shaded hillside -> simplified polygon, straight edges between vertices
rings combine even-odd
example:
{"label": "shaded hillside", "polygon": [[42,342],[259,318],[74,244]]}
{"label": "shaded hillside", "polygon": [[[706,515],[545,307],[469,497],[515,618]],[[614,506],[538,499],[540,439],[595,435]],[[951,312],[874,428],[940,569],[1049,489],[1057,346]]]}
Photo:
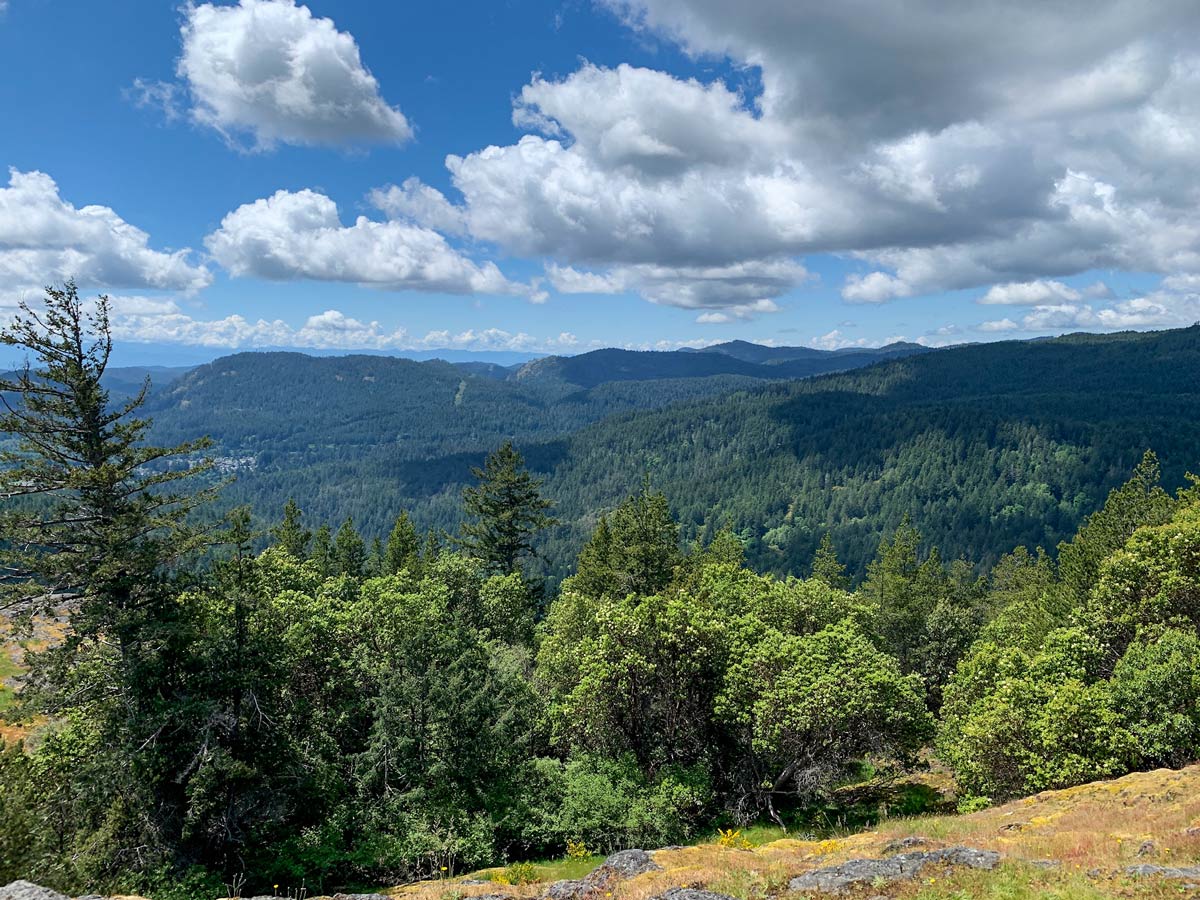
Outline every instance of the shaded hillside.
{"label": "shaded hillside", "polygon": [[890,345],[884,348],[847,351],[827,351],[803,347],[774,348],[746,342],[733,342],[695,351],[634,351],[609,348],[569,357],[549,357],[531,362],[516,371],[515,379],[554,378],[587,387],[613,381],[708,377],[722,374],[771,379],[782,378],[800,378],[852,369],[903,356],[928,352],[927,348],[916,345]]}
{"label": "shaded hillside", "polygon": [[338,520],[352,514],[368,533],[387,529],[398,508],[414,507],[421,523],[451,527],[456,519],[457,493],[438,498],[445,485],[466,478],[470,467],[508,436],[529,444],[564,436],[609,415],[710,396],[761,383],[760,379],[734,375],[655,380],[650,383],[620,381],[587,388],[553,377],[513,379],[497,368],[372,356],[312,357],[297,353],[241,353],[200,366],[153,394],[145,410],[155,421],[155,439],[171,443],[211,434],[223,473],[236,473],[239,481],[227,491],[227,502],[253,501],[261,510],[275,510],[294,495],[315,520]]}
{"label": "shaded hillside", "polygon": [[113,395],[131,395],[141,389],[147,378],[150,380],[152,388],[162,387],[183,376],[194,367],[188,366],[129,366],[125,367],[113,367],[106,370],[103,382]]}
{"label": "shaded hillside", "polygon": [[[152,366],[113,366],[106,369],[102,378],[102,384],[110,393],[114,400],[129,397],[139,392],[149,379],[152,389],[162,389],[194,368],[190,366]],[[11,378],[17,373],[11,370],[0,374],[4,378]]]}
{"label": "shaded hillside", "polygon": [[1148,447],[1161,454],[1168,483],[1180,484],[1186,470],[1200,465],[1200,327],[1151,334],[1077,335],[1050,341],[1000,343],[954,348],[833,376],[773,386],[643,414],[622,416],[585,429],[545,458],[548,494],[560,500],[562,519],[573,524],[554,536],[549,557],[567,559],[594,521],[594,514],[635,488],[645,471],[670,497],[692,537],[728,524],[747,539],[750,562],[764,570],[795,571],[806,566],[823,532],[831,530],[841,557],[860,573],[881,537],[906,515],[949,556],[987,563],[1016,544],[1053,548],[1122,480]]}

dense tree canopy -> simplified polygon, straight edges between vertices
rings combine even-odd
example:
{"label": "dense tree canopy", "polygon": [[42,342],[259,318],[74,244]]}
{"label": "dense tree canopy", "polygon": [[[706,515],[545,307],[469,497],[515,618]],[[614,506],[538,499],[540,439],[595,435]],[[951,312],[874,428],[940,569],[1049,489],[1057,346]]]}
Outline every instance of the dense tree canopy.
{"label": "dense tree canopy", "polygon": [[[706,354],[587,355],[588,373],[577,375],[551,363],[493,377],[476,369],[373,357],[310,358],[297,354],[238,354],[199,368],[148,398],[158,440],[166,443],[211,433],[224,466],[238,474],[224,502],[250,503],[265,521],[292,496],[307,512],[310,528],[338,526],[349,514],[364,538],[385,540],[400,509],[408,510],[417,529],[456,533],[465,516],[460,491],[472,481],[470,473],[506,437],[519,449],[561,523],[541,534],[530,576],[544,567],[552,586],[568,574],[601,515],[638,490],[645,472],[670,499],[684,542],[707,541],[724,528],[742,537],[750,566],[779,575],[806,572],[825,534],[853,579],[861,580],[880,540],[908,518],[948,560],[964,558],[986,569],[1018,545],[1052,554],[1128,475],[1149,446],[1158,451],[1167,487],[1180,487],[1200,445],[1200,327],[1142,334],[1076,335],[1046,341],[981,344],[910,356],[840,374],[784,383],[739,374],[704,375],[694,367],[666,379],[651,363]],[[763,365],[762,376],[782,375],[777,366]],[[645,380],[619,380],[627,369]]]}

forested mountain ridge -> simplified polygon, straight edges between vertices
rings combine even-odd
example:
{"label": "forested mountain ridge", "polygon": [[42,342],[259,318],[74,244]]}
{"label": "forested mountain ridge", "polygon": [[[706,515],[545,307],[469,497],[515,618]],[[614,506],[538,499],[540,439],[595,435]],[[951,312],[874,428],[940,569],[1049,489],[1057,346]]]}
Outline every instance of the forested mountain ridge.
{"label": "forested mountain ridge", "polygon": [[[785,366],[754,364],[719,355],[601,350],[574,357],[552,357],[509,368],[489,364],[422,361],[375,355],[315,357],[293,352],[252,352],[235,354],[195,368],[168,384],[158,383],[145,409],[155,422],[155,434],[164,441],[185,440],[199,434],[212,435],[223,470],[237,472],[241,481],[228,493],[264,509],[278,507],[294,494],[315,519],[339,520],[350,514],[369,535],[387,530],[398,507],[411,507],[422,524],[454,528],[458,518],[457,491],[444,489],[460,483],[474,463],[506,437],[542,446],[543,459],[551,443],[610,415],[718,395],[793,376]],[[826,351],[813,351],[823,365],[844,369],[870,361],[870,356],[845,357]],[[817,364],[803,361],[797,371]]]}
{"label": "forested mountain ridge", "polygon": [[834,350],[826,350],[802,346],[771,346],[740,340],[734,340],[699,348],[685,348],[679,352],[721,354],[748,362],[768,364],[796,360],[824,357],[860,358],[878,361],[928,351],[926,346],[909,342],[894,342],[878,348],[850,347]]}
{"label": "forested mountain ridge", "polygon": [[586,389],[557,378],[510,379],[476,366],[375,356],[311,357],[300,353],[239,353],[196,368],[151,394],[145,410],[154,420],[154,434],[164,441],[184,440],[200,434],[211,435],[223,469],[240,475],[229,496],[274,509],[294,494],[314,519],[334,521],[351,514],[368,535],[386,531],[398,508],[413,506],[420,522],[451,527],[457,522],[457,492],[440,496],[446,486],[460,483],[474,463],[507,436],[528,444],[556,439],[612,414],[722,393],[762,383],[759,379],[733,375],[605,384]]}
{"label": "forested mountain ridge", "polygon": [[555,378],[586,387],[614,381],[705,377],[717,375],[738,375],[766,379],[806,377],[851,369],[902,356],[928,352],[928,348],[917,345],[892,344],[882,348],[829,351],[803,347],[772,347],[744,342],[732,342],[696,351],[635,351],[613,348],[603,349],[568,357],[554,356],[533,361],[517,368],[514,378]]}
{"label": "forested mountain ridge", "polygon": [[[1159,452],[1168,484],[1179,484],[1186,469],[1200,467],[1200,330],[1069,336],[1052,340],[969,345],[907,356],[905,346],[888,349],[890,361],[796,382],[734,373],[783,374],[792,363],[749,363],[724,353],[599,351],[574,358],[546,358],[511,370],[370,356],[314,357],[292,353],[240,353],[194,369],[150,398],[157,436],[172,441],[210,433],[238,479],[226,497],[275,510],[293,495],[314,521],[336,523],[349,514],[367,535],[385,534],[396,511],[407,508],[422,527],[458,528],[460,489],[484,454],[506,437],[514,439],[546,482],[561,525],[543,537],[546,570],[561,575],[600,513],[637,488],[645,474],[670,497],[690,539],[728,525],[746,539],[748,559],[763,571],[803,571],[826,530],[852,571],[860,574],[881,538],[906,515],[949,556],[965,555],[986,564],[1017,543],[1052,550],[1121,481],[1148,447]],[[620,379],[638,371],[658,373],[652,378],[582,385],[604,377]],[[715,360],[728,373],[706,375]],[[672,372],[690,371],[695,377],[666,378]]]}
{"label": "forested mountain ridge", "polygon": [[[560,500],[560,518],[586,532],[593,514],[635,488],[644,471],[665,492],[693,538],[727,525],[746,538],[748,559],[761,570],[801,571],[826,531],[832,532],[840,556],[860,574],[882,537],[907,515],[949,557],[965,556],[988,563],[1017,543],[1051,550],[1120,483],[1148,447],[1160,454],[1167,484],[1181,484],[1185,471],[1200,466],[1200,326],[1164,332],[1068,336],[1054,340],[970,345],[888,362],[842,374],[770,386],[652,412],[624,415],[585,429],[545,459],[548,495]],[[579,540],[566,526],[552,540],[564,543],[549,550],[552,559]],[[528,456],[536,466],[540,454],[532,447]]]}

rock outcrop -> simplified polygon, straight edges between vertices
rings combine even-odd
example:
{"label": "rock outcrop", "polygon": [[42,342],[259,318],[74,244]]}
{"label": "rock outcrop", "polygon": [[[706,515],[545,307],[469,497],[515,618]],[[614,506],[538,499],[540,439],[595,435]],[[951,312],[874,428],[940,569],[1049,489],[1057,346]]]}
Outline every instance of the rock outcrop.
{"label": "rock outcrop", "polygon": [[649,852],[639,849],[629,849],[612,854],[596,869],[582,879],[558,881],[551,884],[543,894],[544,900],[593,900],[604,896],[619,882],[650,871],[659,871],[663,868],[656,863]]}
{"label": "rock outcrop", "polygon": [[22,880],[18,880],[0,888],[0,900],[70,900],[66,896],[50,889]]}
{"label": "rock outcrop", "polygon": [[660,895],[652,900],[735,900],[727,895],[701,889],[680,887],[671,889]]}
{"label": "rock outcrop", "polygon": [[1184,867],[1170,867],[1147,864],[1142,864],[1127,867],[1125,871],[1127,875],[1134,877],[1157,877],[1172,880],[1185,881],[1183,887],[1188,890],[1200,889],[1200,866]]}
{"label": "rock outcrop", "polygon": [[991,870],[998,864],[1000,857],[997,852],[962,846],[954,846],[935,850],[902,853],[882,859],[854,859],[838,865],[821,868],[798,876],[789,882],[789,890],[834,894],[859,885],[911,879],[927,866],[934,865],[963,866],[974,869]]}

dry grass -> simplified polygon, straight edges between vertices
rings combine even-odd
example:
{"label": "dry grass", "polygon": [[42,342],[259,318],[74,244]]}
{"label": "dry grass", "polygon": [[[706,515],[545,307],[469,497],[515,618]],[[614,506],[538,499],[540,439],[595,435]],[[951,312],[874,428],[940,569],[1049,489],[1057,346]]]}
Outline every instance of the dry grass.
{"label": "dry grass", "polygon": [[[20,685],[21,678],[25,672],[24,659],[27,650],[39,650],[60,642],[65,638],[68,629],[65,610],[58,610],[54,614],[35,617],[29,633],[18,633],[10,620],[0,614],[0,712],[8,707]],[[41,720],[19,723],[0,720],[0,743],[17,741],[29,738],[41,724]]]}
{"label": "dry grass", "polygon": [[[613,900],[647,900],[674,886],[704,887],[744,900],[759,900],[785,892],[788,879],[802,872],[858,857],[881,857],[888,843],[906,837],[925,837],[932,846],[962,844],[999,851],[1006,861],[996,872],[934,872],[920,881],[864,888],[850,897],[888,896],[913,900],[1022,900],[1039,897],[1079,900],[1095,898],[1159,898],[1187,896],[1180,883],[1153,879],[1130,880],[1121,874],[1125,866],[1140,862],[1187,866],[1200,862],[1200,769],[1199,765],[1179,770],[1160,770],[1038,795],[977,813],[889,820],[874,830],[821,841],[782,839],[746,851],[710,844],[659,851],[655,858],[665,871],[648,873],[622,884],[614,891]],[[390,892],[414,900],[442,900],[449,896],[469,897],[498,892],[495,884],[463,885],[453,880],[405,886]],[[545,885],[528,885],[503,891],[521,899],[539,896]],[[1033,862],[1056,859],[1061,865],[1055,869],[1038,868]],[[1148,840],[1155,846],[1137,855]]]}

